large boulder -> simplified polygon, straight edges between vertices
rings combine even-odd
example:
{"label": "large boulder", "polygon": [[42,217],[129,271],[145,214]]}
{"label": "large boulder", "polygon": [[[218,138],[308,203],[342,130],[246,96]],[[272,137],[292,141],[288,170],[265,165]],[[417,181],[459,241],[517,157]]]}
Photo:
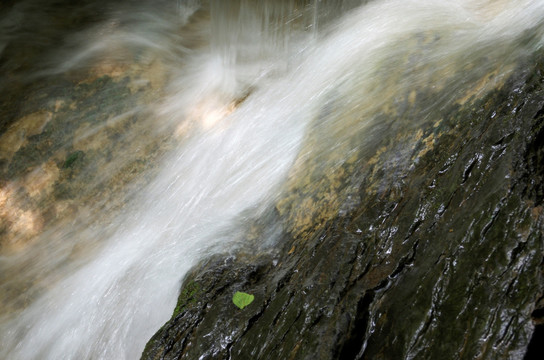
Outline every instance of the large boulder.
{"label": "large boulder", "polygon": [[[374,359],[523,358],[536,326],[542,322],[543,197],[544,141],[544,59],[541,54],[510,72],[509,78],[494,82],[492,91],[470,88],[462,98],[447,100],[414,126],[399,125],[420,116],[426,99],[441,99],[429,89],[407,95],[399,108],[378,118],[390,119],[374,126],[388,129],[367,133],[384,135],[371,141],[356,133],[350,141],[366,142],[357,155],[342,162],[335,161],[335,155],[323,153],[313,160],[303,160],[286,184],[284,194],[263,220],[249,227],[246,246],[235,252],[206,259],[185,277],[173,316],[148,343],[141,359],[255,358],[288,359]],[[282,223],[282,233],[277,247],[257,250],[259,233],[266,233],[266,223]],[[255,295],[255,300],[242,310],[231,301],[237,290]]]}

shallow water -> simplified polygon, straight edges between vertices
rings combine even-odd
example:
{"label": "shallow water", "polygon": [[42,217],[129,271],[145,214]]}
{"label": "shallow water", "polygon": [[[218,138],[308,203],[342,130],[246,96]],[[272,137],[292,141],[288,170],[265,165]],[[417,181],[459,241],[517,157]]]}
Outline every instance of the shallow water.
{"label": "shallow water", "polygon": [[[145,115],[137,120],[143,124],[122,133],[123,138],[144,148],[151,138],[169,144],[154,161],[156,167],[142,171],[141,180],[123,196],[123,206],[113,209],[107,206],[118,195],[112,194],[66,220],[27,231],[26,242],[0,256],[3,291],[23,282],[5,301],[10,304],[0,316],[0,357],[10,359],[130,359],[137,358],[148,340],[171,315],[183,275],[203,257],[244,245],[243,228],[276,204],[288,179],[297,176],[297,164],[315,158],[324,177],[356,153],[362,162],[371,151],[372,138],[380,137],[394,121],[400,99],[416,90],[430,88],[440,96],[423,99],[408,97],[409,101],[419,103],[421,118],[402,125],[412,130],[438,107],[480,95],[501,83],[515,65],[543,47],[544,2],[526,0],[374,1],[357,8],[357,1],[266,1],[258,6],[249,1],[171,1],[135,3],[128,1],[105,10],[91,1],[80,8],[39,7],[35,1],[18,2],[0,19],[0,50],[4,54],[2,94],[31,84],[54,83],[58,77],[85,84],[85,77],[119,79],[137,62],[139,74],[128,84],[137,90],[122,100],[130,110],[117,110],[114,103],[104,108],[113,115],[102,122],[90,117],[75,139],[81,142],[90,139],[103,127],[110,127],[135,112]],[[141,152],[116,155],[88,186],[98,187]],[[15,178],[0,183],[0,205],[13,212],[24,206],[9,200],[17,183],[27,180]],[[51,31],[38,40],[29,37],[28,19],[48,19],[33,26]],[[103,102],[119,88],[104,86],[92,91]],[[50,30],[69,10],[80,25],[63,25]],[[141,86],[148,95],[139,97],[135,108],[128,105]],[[261,240],[263,246],[273,247],[276,231]],[[5,54],[17,53],[26,63],[6,60]],[[45,99],[56,102],[56,95],[46,90]],[[16,156],[6,149],[3,156]]]}

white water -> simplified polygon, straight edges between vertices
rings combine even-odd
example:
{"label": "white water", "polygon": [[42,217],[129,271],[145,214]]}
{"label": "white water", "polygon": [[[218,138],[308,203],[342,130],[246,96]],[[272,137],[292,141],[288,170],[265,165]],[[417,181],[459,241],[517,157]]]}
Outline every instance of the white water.
{"label": "white water", "polygon": [[[255,20],[256,13],[235,13],[217,30],[222,36],[206,40],[213,45],[192,49],[174,49],[176,38],[172,17],[161,13],[146,14],[141,32],[129,35],[120,27],[105,38],[80,35],[89,41],[61,65],[47,70],[52,74],[72,69],[92,53],[116,41],[131,41],[136,47],[153,48],[167,60],[173,69],[166,96],[159,104],[151,105],[157,115],[156,122],[179,123],[183,141],[164,161],[159,175],[130,205],[130,209],[113,220],[115,232],[104,240],[105,245],[75,271],[59,272],[62,279],[14,318],[6,317],[0,327],[0,359],[137,359],[147,341],[169,317],[174,306],[182,277],[195,264],[209,253],[228,250],[237,244],[237,229],[249,219],[247,209],[255,217],[277,198],[280,187],[299,152],[303,139],[332,91],[341,99],[342,111],[326,115],[318,126],[339,128],[352,133],[371,125],[373,111],[411,89],[436,84],[423,84],[428,74],[410,73],[412,63],[394,71],[408,73],[394,89],[384,88],[376,74],[383,62],[409,51],[401,45],[411,35],[428,32],[439,34],[441,38],[421,60],[439,74],[449,77],[485,52],[490,62],[470,74],[483,73],[497,67],[507,70],[522,56],[542,46],[542,23],[544,17],[544,1],[536,0],[453,0],[379,0],[348,13],[336,21],[331,20],[318,31],[294,24],[270,34],[257,31],[262,22]],[[538,31],[533,42],[523,46],[516,42],[525,30]],[[343,143],[345,131],[339,131],[319,140],[327,144]],[[187,20],[198,5],[197,1],[182,3],[195,6],[180,6],[180,18]],[[341,114],[356,113],[359,121],[346,130]],[[464,92],[465,80],[451,81],[452,93]],[[236,107],[232,103],[249,92],[248,98]],[[203,19],[201,29],[217,27]],[[220,22],[221,13],[215,12],[211,20]],[[48,260],[36,258],[36,267]],[[273,244],[274,238],[262,240]]]}

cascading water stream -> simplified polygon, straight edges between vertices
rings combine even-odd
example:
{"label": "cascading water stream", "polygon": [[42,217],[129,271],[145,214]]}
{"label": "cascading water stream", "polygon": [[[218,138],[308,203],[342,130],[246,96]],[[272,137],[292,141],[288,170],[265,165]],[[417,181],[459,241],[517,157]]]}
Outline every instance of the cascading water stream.
{"label": "cascading water stream", "polygon": [[[510,1],[428,1],[377,0],[355,9],[362,1],[229,1],[212,0],[208,3],[180,0],[177,6],[182,25],[172,24],[172,18],[157,12],[143,22],[146,26],[131,42],[137,48],[152,49],[168,63],[170,74],[166,93],[159,102],[147,105],[158,127],[174,125],[180,143],[162,159],[160,170],[153,180],[132,198],[130,206],[112,219],[106,236],[98,224],[79,235],[61,231],[44,234],[41,243],[62,236],[65,242],[78,242],[80,237],[102,237],[98,248],[74,266],[58,266],[57,281],[50,283],[40,297],[14,314],[0,315],[0,357],[8,359],[138,359],[147,341],[172,313],[183,275],[203,257],[242,245],[238,236],[245,223],[264,214],[276,201],[297,157],[314,157],[349,144],[352,133],[379,136],[386,128],[377,123],[375,111],[415,88],[425,86],[429,78],[438,79],[431,85],[446,88],[445,97],[433,100],[429,106],[442,106],[448,94],[468,92],[471,81],[499,68],[498,79],[511,70],[511,65],[542,46],[543,2],[534,0]],[[122,25],[108,38],[92,40],[92,46],[81,48],[58,67],[47,70],[55,76],[75,68],[96,49],[103,49],[107,41],[126,41]],[[162,46],[160,36],[180,28],[181,40],[199,31],[197,47],[178,46],[179,39],[165,39]],[[424,54],[416,64],[404,63],[404,55],[419,45]],[[2,256],[3,269],[28,258]],[[523,34],[537,30],[536,41],[520,44]],[[318,139],[313,147],[300,152],[310,133]],[[32,255],[37,269],[49,259]],[[432,38],[430,42],[411,43],[418,36]],[[324,106],[332,102],[338,111],[323,111]],[[273,235],[262,244],[274,244]],[[344,160],[354,148],[348,145]],[[452,77],[466,69],[463,77]]]}

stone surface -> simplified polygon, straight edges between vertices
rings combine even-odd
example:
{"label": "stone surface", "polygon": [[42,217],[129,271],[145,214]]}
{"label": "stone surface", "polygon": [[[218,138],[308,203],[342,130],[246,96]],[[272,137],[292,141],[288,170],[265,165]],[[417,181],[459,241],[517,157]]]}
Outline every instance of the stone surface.
{"label": "stone surface", "polygon": [[[471,88],[457,100],[449,101],[412,129],[399,124],[421,114],[410,106],[431,93],[409,93],[400,107],[383,115],[396,118],[388,124],[387,135],[360,149],[357,156],[333,167],[333,173],[315,164],[334,164],[334,154],[300,166],[270,215],[283,224],[284,232],[277,249],[257,252],[246,247],[233,255],[215,256],[198,265],[185,279],[174,315],[148,343],[141,359],[194,359],[201,358],[248,359],[423,359],[454,358],[523,359],[534,331],[535,345],[541,335],[543,309],[543,242],[544,70],[542,54],[515,69],[507,80],[492,83],[494,88],[484,93],[481,85]],[[237,290],[255,295],[255,301],[241,311],[230,301]],[[248,235],[248,247],[253,243]]]}
{"label": "stone surface", "polygon": [[[485,76],[458,85],[466,90],[455,99],[443,99],[440,92],[448,87],[449,66],[426,73],[425,52],[432,51],[435,34],[418,34],[421,53],[406,53],[385,61],[384,69],[404,68],[430,74],[422,83],[433,83],[437,88],[414,90],[400,96],[389,93],[407,73],[380,77],[371,87],[385,99],[373,122],[364,128],[316,126],[311,130],[280,197],[264,218],[248,225],[244,246],[230,254],[216,255],[202,262],[185,278],[171,320],[149,341],[143,359],[249,358],[300,359],[523,358],[525,353],[538,359],[538,344],[544,335],[543,257],[544,97],[544,70],[542,54],[518,66],[506,80],[490,64]],[[10,11],[8,32],[0,34],[0,256],[22,254],[31,248],[45,258],[63,255],[48,266],[15,277],[32,259],[0,274],[0,313],[8,313],[24,307],[56,280],[50,270],[93,250],[93,246],[66,244],[68,251],[49,254],[48,246],[39,247],[40,234],[70,222],[78,230],[90,223],[103,224],[144,184],[155,169],[155,162],[172,144],[163,133],[150,138],[151,118],[137,106],[160,99],[166,71],[160,61],[142,53],[131,61],[115,61],[115,56],[93,58],[86,70],[33,78],[27,76],[53,67],[51,55],[69,32],[75,32],[102,18],[103,4],[92,1],[75,7],[69,1],[29,2],[32,11],[18,8],[15,0],[1,2],[0,10]],[[315,122],[338,110],[350,126],[359,123],[360,116],[341,111],[345,94],[331,92]],[[238,290],[254,295],[255,300],[241,311],[231,299]],[[261,248],[260,239],[279,228],[283,230],[276,248]],[[75,9],[70,17],[50,11],[53,6]],[[426,113],[417,108],[427,100],[440,105]],[[340,143],[321,142],[325,133],[347,140]],[[472,65],[486,67],[485,53]],[[130,58],[130,51],[121,47],[122,59]],[[318,148],[316,157],[304,156]]]}
{"label": "stone surface", "polygon": [[[104,237],[83,235],[89,224],[105,228],[135,194],[153,177],[160,159],[174,144],[171,129],[157,130],[156,115],[152,106],[162,95],[167,71],[158,55],[151,53],[134,53],[122,47],[96,53],[88,63],[81,62],[71,71],[64,71],[61,64],[51,64],[52,59],[58,59],[60,38],[69,38],[69,34],[93,25],[100,17],[99,4],[91,0],[89,7],[80,4],[68,15],[69,2],[46,2],[33,12],[27,8],[37,5],[33,1],[5,4],[13,16],[28,17],[28,24],[15,21],[20,27],[2,26],[7,30],[0,37],[0,78],[0,255],[4,260],[0,267],[0,313],[5,314],[22,308],[33,301],[45,288],[59,279],[54,270],[95,251]],[[72,242],[71,231],[83,234],[79,243]],[[56,5],[67,11],[52,11]],[[29,266],[40,260],[43,266]],[[20,258],[12,263],[11,258]],[[11,20],[3,16],[2,21]]]}

